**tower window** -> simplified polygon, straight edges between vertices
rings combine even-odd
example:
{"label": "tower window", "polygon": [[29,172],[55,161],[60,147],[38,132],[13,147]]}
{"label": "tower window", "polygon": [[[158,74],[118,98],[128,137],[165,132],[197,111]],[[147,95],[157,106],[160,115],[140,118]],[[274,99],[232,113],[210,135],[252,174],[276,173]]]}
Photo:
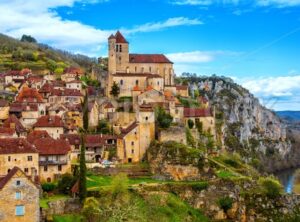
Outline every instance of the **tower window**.
{"label": "tower window", "polygon": [[122,52],[122,45],[119,45],[119,52]]}
{"label": "tower window", "polygon": [[120,51],[119,50],[119,45],[116,45],[116,52]]}

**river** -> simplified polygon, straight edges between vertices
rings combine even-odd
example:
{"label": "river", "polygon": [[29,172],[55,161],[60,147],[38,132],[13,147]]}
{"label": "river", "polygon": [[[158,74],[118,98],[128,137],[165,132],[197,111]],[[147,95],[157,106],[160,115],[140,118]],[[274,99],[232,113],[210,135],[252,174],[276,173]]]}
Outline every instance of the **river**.
{"label": "river", "polygon": [[281,171],[277,173],[275,173],[275,176],[278,177],[279,180],[284,187],[285,192],[288,193],[292,193],[293,191],[295,180],[295,173],[297,169],[298,168],[292,168],[294,169],[289,169]]}

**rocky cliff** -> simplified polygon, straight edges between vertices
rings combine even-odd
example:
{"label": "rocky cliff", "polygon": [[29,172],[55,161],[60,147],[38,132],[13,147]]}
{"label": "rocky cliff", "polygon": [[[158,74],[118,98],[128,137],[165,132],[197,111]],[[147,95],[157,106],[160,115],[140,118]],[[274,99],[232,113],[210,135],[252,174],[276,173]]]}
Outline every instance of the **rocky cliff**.
{"label": "rocky cliff", "polygon": [[262,170],[271,172],[285,168],[291,167],[296,165],[300,157],[297,153],[295,148],[287,137],[287,130],[285,125],[275,113],[261,105],[258,99],[253,96],[248,90],[235,83],[230,78],[213,76],[211,77],[195,77],[189,80],[191,92],[199,91],[200,95],[203,95],[209,99],[210,104],[214,106],[217,120],[217,131],[221,138],[219,142],[227,149],[232,151],[234,150],[239,152],[247,162],[251,163]]}

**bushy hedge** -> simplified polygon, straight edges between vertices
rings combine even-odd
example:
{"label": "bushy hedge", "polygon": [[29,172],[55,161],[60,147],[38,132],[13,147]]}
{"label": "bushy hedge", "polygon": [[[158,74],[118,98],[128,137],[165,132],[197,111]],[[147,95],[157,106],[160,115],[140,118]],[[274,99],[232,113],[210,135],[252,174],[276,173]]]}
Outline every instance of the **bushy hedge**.
{"label": "bushy hedge", "polygon": [[51,183],[43,183],[42,186],[43,191],[46,192],[50,192],[55,190],[57,186],[55,185],[57,184]]}
{"label": "bushy hedge", "polygon": [[261,178],[259,179],[259,183],[261,186],[263,194],[264,194],[268,197],[273,199],[279,197],[281,193],[282,189],[282,187],[280,183],[275,179],[271,177],[266,177],[268,178]]}
{"label": "bushy hedge", "polygon": [[233,199],[227,196],[225,197],[223,197],[219,198],[218,203],[219,207],[225,211],[223,212],[225,212],[230,209],[232,208],[233,203]]}

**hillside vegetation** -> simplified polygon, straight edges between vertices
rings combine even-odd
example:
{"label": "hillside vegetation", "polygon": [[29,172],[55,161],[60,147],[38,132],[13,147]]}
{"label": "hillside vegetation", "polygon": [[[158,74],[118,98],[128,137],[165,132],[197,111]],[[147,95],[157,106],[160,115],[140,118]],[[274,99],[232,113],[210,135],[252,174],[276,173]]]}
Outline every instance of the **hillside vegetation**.
{"label": "hillside vegetation", "polygon": [[58,74],[62,73],[65,68],[70,66],[81,67],[88,71],[89,71],[93,64],[96,63],[96,59],[81,55],[75,55],[65,51],[55,49],[50,47],[50,46],[33,42],[23,41],[18,40],[2,34],[0,34],[0,73],[9,70],[19,70],[25,68],[30,68],[34,73],[38,73],[40,74],[48,72],[53,72]]}

